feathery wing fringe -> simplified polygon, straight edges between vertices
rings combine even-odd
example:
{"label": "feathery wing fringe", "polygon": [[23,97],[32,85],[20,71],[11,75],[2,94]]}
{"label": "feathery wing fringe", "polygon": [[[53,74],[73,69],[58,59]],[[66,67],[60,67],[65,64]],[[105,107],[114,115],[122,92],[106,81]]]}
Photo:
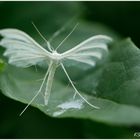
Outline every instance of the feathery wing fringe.
{"label": "feathery wing fringe", "polygon": [[38,64],[40,62],[44,60],[49,60],[50,58],[50,53],[42,47],[28,35],[22,31],[15,29],[4,29],[0,30],[0,35],[4,38],[0,41],[0,45],[6,48],[6,50],[4,54],[6,56],[9,58],[9,63],[19,67],[27,67]]}

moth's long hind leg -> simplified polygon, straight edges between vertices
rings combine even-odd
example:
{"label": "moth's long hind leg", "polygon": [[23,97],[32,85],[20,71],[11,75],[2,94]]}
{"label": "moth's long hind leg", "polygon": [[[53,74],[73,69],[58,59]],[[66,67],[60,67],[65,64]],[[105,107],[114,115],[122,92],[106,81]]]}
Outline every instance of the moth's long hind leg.
{"label": "moth's long hind leg", "polygon": [[100,108],[96,106],[87,101],[79,92],[74,85],[66,70],[63,64],[61,62],[61,66],[66,75],[68,79],[75,91],[75,93],[76,93],[89,105],[94,108],[98,109]]}
{"label": "moth's long hind leg", "polygon": [[47,81],[46,86],[44,98],[44,102],[46,106],[47,105],[49,100],[50,95],[52,87],[52,83],[53,83],[54,76],[57,66],[56,64],[52,62],[51,66],[50,67],[50,71],[49,72]]}
{"label": "moth's long hind leg", "polygon": [[35,95],[27,105],[20,114],[20,117],[22,115],[31,104],[39,94],[41,91],[45,82],[49,72],[52,64],[50,63],[47,71],[43,79],[43,82],[42,82],[40,87],[36,94]]}

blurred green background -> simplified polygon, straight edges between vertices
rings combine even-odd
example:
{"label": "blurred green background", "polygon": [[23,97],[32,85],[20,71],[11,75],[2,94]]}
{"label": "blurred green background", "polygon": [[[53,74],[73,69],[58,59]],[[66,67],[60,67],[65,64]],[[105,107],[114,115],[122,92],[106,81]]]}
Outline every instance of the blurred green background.
{"label": "blurred green background", "polygon": [[[46,37],[50,38],[52,34],[71,19],[73,18],[78,21],[89,22],[90,24],[94,23],[105,25],[119,34],[124,37],[130,36],[137,46],[140,46],[140,33],[139,29],[140,21],[140,2],[0,2],[0,28],[7,28],[11,27],[20,29],[25,31],[31,35],[35,36],[36,33],[31,23],[33,20],[41,31]],[[134,138],[134,132],[140,132],[140,128],[137,126],[115,126],[92,121],[88,120],[76,119],[72,118],[58,119],[49,117],[44,114],[37,109],[30,107],[28,109],[20,118],[19,114],[25,105],[18,102],[12,100],[6,97],[2,94],[0,94],[0,138]]]}

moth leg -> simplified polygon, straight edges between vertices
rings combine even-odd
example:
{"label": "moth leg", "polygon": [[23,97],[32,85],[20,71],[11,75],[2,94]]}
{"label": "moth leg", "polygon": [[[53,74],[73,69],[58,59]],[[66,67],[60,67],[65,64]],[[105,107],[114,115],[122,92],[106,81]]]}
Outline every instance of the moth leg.
{"label": "moth leg", "polygon": [[45,82],[47,77],[50,70],[51,64],[50,64],[46,73],[43,79],[43,82],[42,82],[40,87],[36,94],[35,95],[27,105],[20,114],[20,117],[22,115],[31,104],[39,94],[41,91]]}
{"label": "moth leg", "polygon": [[99,107],[92,104],[85,99],[79,92],[74,85],[66,70],[63,64],[61,62],[61,66],[63,70],[71,84],[74,89],[76,94],[77,94],[90,106],[94,108],[99,109]]}
{"label": "moth leg", "polygon": [[55,73],[57,66],[54,62],[51,62],[50,67],[50,68],[47,80],[46,87],[45,91],[44,100],[45,105],[49,104],[48,103],[51,92],[53,82]]}

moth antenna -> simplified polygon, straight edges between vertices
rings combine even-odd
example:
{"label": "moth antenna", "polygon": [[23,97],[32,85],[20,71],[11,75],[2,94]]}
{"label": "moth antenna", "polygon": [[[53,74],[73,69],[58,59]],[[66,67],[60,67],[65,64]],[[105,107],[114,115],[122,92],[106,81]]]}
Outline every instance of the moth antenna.
{"label": "moth antenna", "polygon": [[41,91],[45,82],[50,70],[50,68],[52,64],[50,63],[49,67],[43,79],[43,82],[42,82],[40,87],[37,93],[36,94],[31,100],[28,104],[23,110],[20,114],[19,116],[21,116],[31,104],[39,94]]}
{"label": "moth antenna", "polygon": [[77,23],[73,28],[69,34],[65,37],[57,47],[55,50],[57,50],[68,38],[74,31],[78,25],[80,23]]}
{"label": "moth antenna", "polygon": [[78,16],[75,16],[69,20],[68,20],[67,24],[66,22],[64,26],[63,26],[55,32],[53,34],[49,40],[49,42],[51,42],[61,33],[74,21],[77,17]]}
{"label": "moth antenna", "polygon": [[43,40],[47,43],[48,48],[52,53],[53,50],[49,42],[41,33],[33,22],[32,23],[32,24],[36,30]]}
{"label": "moth antenna", "polygon": [[69,81],[77,94],[90,106],[97,109],[101,109],[100,108],[92,104],[85,99],[79,92],[74,85],[66,70],[63,64],[61,62],[61,66]]}
{"label": "moth antenna", "polygon": [[49,42],[52,42],[60,33],[64,31],[67,25],[66,25],[64,26],[63,26],[55,32],[49,40]]}

